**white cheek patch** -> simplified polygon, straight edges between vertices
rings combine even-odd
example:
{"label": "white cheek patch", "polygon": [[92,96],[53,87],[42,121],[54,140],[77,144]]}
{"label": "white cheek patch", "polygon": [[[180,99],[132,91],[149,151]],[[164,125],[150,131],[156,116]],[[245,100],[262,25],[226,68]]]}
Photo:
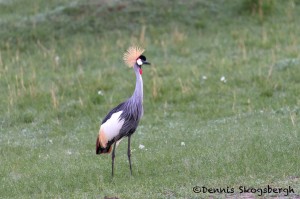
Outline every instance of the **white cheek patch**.
{"label": "white cheek patch", "polygon": [[141,59],[138,59],[137,62],[137,63],[140,67],[143,63]]}
{"label": "white cheek patch", "polygon": [[108,141],[112,140],[115,137],[119,134],[120,130],[122,127],[124,123],[124,119],[120,120],[119,119],[119,118],[123,111],[119,111],[111,115],[111,118],[107,120],[104,124],[101,125],[101,127],[105,133]]}

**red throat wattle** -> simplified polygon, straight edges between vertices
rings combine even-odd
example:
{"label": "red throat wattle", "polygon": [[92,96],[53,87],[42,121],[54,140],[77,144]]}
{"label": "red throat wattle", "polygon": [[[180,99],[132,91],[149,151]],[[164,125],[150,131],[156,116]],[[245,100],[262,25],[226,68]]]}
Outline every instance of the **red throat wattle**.
{"label": "red throat wattle", "polygon": [[142,76],[142,74],[143,72],[141,68],[140,67],[139,71]]}

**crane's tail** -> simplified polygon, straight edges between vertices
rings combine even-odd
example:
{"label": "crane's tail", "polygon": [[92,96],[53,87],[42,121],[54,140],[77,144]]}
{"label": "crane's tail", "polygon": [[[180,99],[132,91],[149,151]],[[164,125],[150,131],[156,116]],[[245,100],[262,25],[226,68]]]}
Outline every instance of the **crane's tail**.
{"label": "crane's tail", "polygon": [[96,154],[110,153],[112,149],[112,143],[114,142],[109,142],[105,143],[101,134],[101,131],[100,131],[97,137],[96,144]]}

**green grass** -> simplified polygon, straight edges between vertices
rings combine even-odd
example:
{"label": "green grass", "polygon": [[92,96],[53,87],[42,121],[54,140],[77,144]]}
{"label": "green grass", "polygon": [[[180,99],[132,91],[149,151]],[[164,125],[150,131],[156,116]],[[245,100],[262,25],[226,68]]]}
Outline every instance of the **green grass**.
{"label": "green grass", "polygon": [[[300,195],[300,53],[299,25],[300,2],[291,0],[278,3],[266,2],[262,11],[253,6],[258,2],[249,0],[215,1],[194,0],[186,2],[180,1],[98,1],[94,0],[73,2],[69,1],[16,0],[12,1],[0,1],[0,134],[0,198],[101,198],[107,197],[130,198],[208,198],[208,194],[196,194],[191,190],[196,185],[217,188],[235,187],[237,192],[240,185],[262,188],[268,185],[276,187],[293,187],[296,195]],[[131,95],[135,84],[134,74],[122,61],[123,52],[133,43],[142,43],[146,49],[145,54],[153,66],[144,68],[144,116],[137,131],[132,138],[132,148],[133,176],[130,176],[126,154],[127,140],[122,141],[116,152],[116,176],[111,180],[111,155],[96,156],[94,149],[100,122],[110,109]],[[226,195],[209,194],[217,199]],[[146,149],[138,149],[141,143]],[[224,75],[226,82],[219,81]]]}

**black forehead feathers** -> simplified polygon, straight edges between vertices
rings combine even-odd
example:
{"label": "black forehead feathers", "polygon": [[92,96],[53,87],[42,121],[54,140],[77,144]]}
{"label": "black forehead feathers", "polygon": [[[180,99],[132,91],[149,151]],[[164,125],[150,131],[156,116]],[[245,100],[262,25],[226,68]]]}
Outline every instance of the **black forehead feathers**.
{"label": "black forehead feathers", "polygon": [[144,55],[140,55],[139,57],[142,61],[146,61],[146,57]]}

